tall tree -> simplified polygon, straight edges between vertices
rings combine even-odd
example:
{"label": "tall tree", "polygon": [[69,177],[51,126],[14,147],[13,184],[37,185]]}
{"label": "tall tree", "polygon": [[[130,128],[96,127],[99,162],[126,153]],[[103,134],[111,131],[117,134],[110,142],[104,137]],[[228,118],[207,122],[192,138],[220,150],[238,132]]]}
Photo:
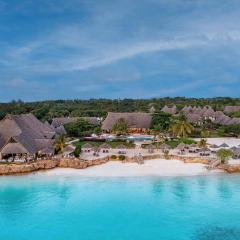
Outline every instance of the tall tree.
{"label": "tall tree", "polygon": [[61,154],[66,146],[66,140],[64,135],[60,135],[56,140],[55,144],[55,148],[57,152],[61,152]]}
{"label": "tall tree", "polygon": [[231,150],[227,149],[221,149],[217,151],[217,155],[218,157],[221,161],[221,163],[226,163],[229,158],[233,156],[233,152]]}
{"label": "tall tree", "polygon": [[175,120],[173,124],[171,125],[170,130],[170,131],[173,135],[174,136],[184,138],[191,134],[194,129],[194,127],[188,122],[184,116],[180,116],[179,118]]}
{"label": "tall tree", "polygon": [[128,125],[125,119],[122,118],[120,119],[114,124],[112,128],[112,132],[118,135],[123,135],[127,134],[128,129]]}

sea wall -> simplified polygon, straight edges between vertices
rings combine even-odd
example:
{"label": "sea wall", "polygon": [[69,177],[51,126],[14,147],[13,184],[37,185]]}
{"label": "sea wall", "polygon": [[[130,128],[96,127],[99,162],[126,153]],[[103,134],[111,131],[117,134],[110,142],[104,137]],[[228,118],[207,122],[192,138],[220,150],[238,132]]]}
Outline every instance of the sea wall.
{"label": "sea wall", "polygon": [[[210,161],[208,159],[197,157],[182,156],[176,155],[168,155],[167,158],[167,160],[179,160],[184,162],[185,163],[196,163],[209,164]],[[148,160],[161,159],[165,159],[166,157],[162,154],[153,154],[151,155],[145,155],[143,156],[143,160]],[[126,162],[136,162],[136,159],[133,157],[125,157],[127,158],[123,161]]]}
{"label": "sea wall", "polygon": [[0,164],[0,175],[5,175],[20,174],[29,173],[35,171],[46,169],[51,169],[57,167],[59,162],[58,160],[43,160],[41,161],[34,162],[30,163],[18,164],[11,163],[13,164]]}
{"label": "sea wall", "polygon": [[66,168],[70,168],[83,169],[88,167],[102,164],[107,162],[110,159],[107,157],[103,158],[102,158],[91,160],[70,159],[66,158],[50,160],[40,160],[35,162],[29,163],[20,163],[22,164],[10,163],[0,164],[0,175],[6,175],[23,174],[32,172],[42,170],[52,169],[57,167]]}
{"label": "sea wall", "polygon": [[229,173],[240,173],[240,165],[235,165],[223,164],[225,165],[221,165],[219,168],[224,170]]}
{"label": "sea wall", "polygon": [[[6,175],[23,174],[32,172],[42,170],[52,169],[58,167],[64,168],[68,168],[83,169],[89,167],[103,164],[111,160],[110,157],[103,157],[105,158],[100,158],[92,160],[88,160],[76,159],[65,158],[50,160],[40,160],[35,162],[29,163],[23,163],[19,164],[15,163],[10,163],[0,164],[0,175]],[[199,158],[193,157],[181,156],[169,155],[168,157],[170,161],[171,159],[184,161],[186,163],[202,163],[206,164],[210,162],[206,159]],[[164,156],[161,154],[156,154],[152,155],[147,155],[143,156],[143,160],[147,160],[160,159],[158,158],[164,159]],[[126,155],[126,159],[122,162],[136,162],[136,159],[133,157],[127,157]]]}

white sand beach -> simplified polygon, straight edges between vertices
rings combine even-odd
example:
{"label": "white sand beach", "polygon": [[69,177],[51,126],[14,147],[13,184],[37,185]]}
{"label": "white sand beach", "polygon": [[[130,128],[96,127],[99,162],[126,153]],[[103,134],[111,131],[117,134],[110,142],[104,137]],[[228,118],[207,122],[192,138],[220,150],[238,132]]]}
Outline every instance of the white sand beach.
{"label": "white sand beach", "polygon": [[184,163],[180,161],[176,160],[166,160],[160,159],[158,160],[147,160],[144,164],[140,165],[133,163],[122,163],[118,161],[111,161],[105,164],[84,169],[77,169],[59,168],[43,172],[35,173],[38,174],[43,174],[49,176],[74,176],[97,177],[120,177],[143,176],[185,176],[206,175],[219,173],[223,172],[219,170],[210,171],[206,169],[206,165],[198,163]]}

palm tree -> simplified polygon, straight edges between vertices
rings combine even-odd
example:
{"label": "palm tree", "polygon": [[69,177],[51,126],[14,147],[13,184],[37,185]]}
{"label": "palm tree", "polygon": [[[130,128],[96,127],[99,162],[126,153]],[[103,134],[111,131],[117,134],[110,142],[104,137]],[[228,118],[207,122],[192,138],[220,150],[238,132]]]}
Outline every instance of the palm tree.
{"label": "palm tree", "polygon": [[55,148],[56,150],[61,152],[61,154],[66,146],[66,140],[64,135],[60,135],[56,140],[55,144]]}
{"label": "palm tree", "polygon": [[221,161],[221,163],[227,163],[227,160],[231,157],[233,156],[233,152],[229,149],[221,149],[217,151],[217,155],[218,157]]}
{"label": "palm tree", "polygon": [[114,133],[118,135],[126,135],[128,130],[128,124],[125,119],[121,118],[113,125],[111,132],[112,130],[112,133]]}
{"label": "palm tree", "polygon": [[171,133],[175,136],[183,138],[187,137],[190,133],[191,134],[194,129],[194,128],[190,123],[186,121],[186,119],[181,118],[179,119],[178,119],[174,122],[170,128]]}
{"label": "palm tree", "polygon": [[206,139],[202,139],[198,142],[198,146],[199,148],[203,148],[203,149],[207,147],[207,140]]}

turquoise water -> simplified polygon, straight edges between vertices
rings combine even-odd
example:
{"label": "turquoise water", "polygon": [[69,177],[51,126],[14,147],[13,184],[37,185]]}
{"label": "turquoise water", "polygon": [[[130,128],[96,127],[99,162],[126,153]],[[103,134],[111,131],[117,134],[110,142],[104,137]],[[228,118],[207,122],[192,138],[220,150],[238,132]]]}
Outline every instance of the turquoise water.
{"label": "turquoise water", "polygon": [[144,240],[160,239],[165,240],[240,240],[240,176],[229,176],[231,175],[173,178],[95,178],[46,176],[36,175],[15,177],[0,177],[0,239],[9,240],[103,240]]}

